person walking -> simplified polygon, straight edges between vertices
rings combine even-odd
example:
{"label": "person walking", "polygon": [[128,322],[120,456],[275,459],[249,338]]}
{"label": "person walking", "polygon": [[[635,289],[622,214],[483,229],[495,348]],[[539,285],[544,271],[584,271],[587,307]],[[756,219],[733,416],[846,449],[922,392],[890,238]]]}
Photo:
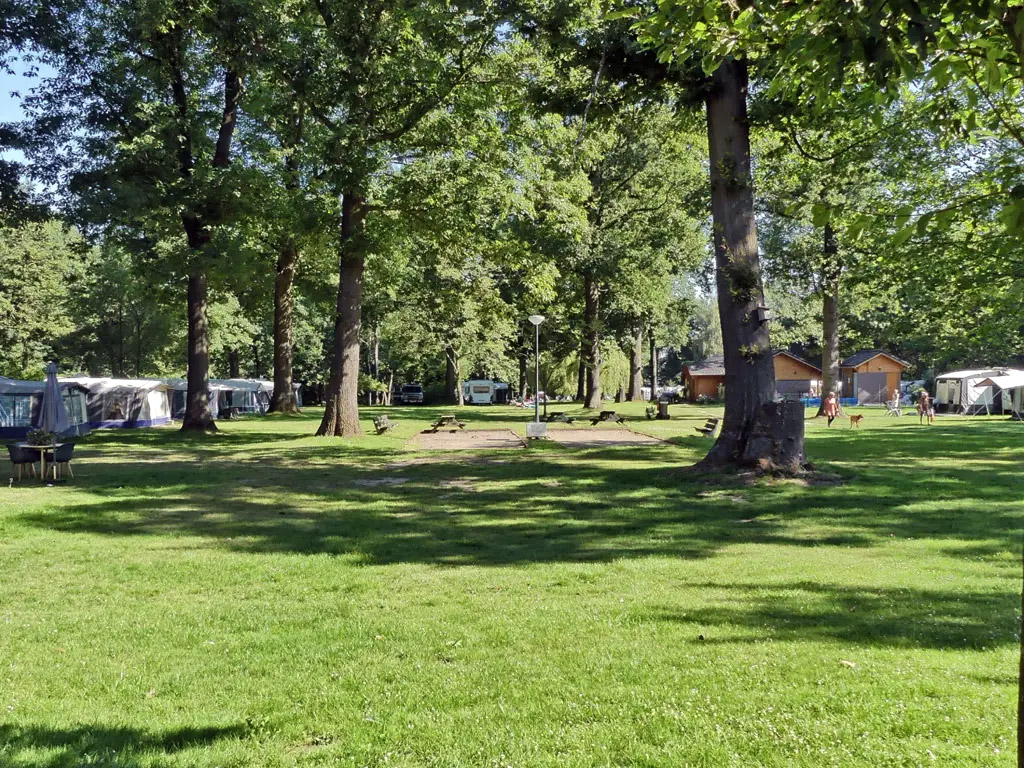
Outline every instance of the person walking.
{"label": "person walking", "polygon": [[838,398],[836,393],[833,391],[828,394],[825,402],[824,411],[825,415],[827,418],[827,425],[829,428],[836,417],[837,417],[839,408]]}
{"label": "person walking", "polygon": [[930,396],[926,390],[922,390],[919,395],[917,406],[917,410],[919,414],[919,423],[923,424],[926,417],[930,426],[934,423],[934,410]]}

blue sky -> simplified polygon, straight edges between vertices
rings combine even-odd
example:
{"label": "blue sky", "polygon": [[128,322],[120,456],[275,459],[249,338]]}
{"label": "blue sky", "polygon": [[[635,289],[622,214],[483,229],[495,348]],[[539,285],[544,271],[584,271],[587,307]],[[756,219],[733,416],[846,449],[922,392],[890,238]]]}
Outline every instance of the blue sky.
{"label": "blue sky", "polygon": [[[19,91],[24,96],[38,81],[38,77],[25,76],[26,71],[32,66],[28,63],[15,60],[11,64],[12,73],[0,70],[0,122],[7,122],[21,119],[20,100],[11,96],[11,91]],[[49,73],[51,69],[39,66],[40,72]]]}
{"label": "blue sky", "polygon": [[[39,77],[25,76],[25,70],[29,69],[29,65],[16,60],[10,64],[13,74],[0,70],[0,122],[11,122],[21,120],[23,115],[20,105],[20,98],[12,96],[11,92],[18,92],[23,96],[27,94],[34,85],[38,83]],[[20,152],[8,150],[0,153],[4,158],[12,160],[22,160],[23,156]],[[49,68],[40,67],[41,71],[50,72]]]}

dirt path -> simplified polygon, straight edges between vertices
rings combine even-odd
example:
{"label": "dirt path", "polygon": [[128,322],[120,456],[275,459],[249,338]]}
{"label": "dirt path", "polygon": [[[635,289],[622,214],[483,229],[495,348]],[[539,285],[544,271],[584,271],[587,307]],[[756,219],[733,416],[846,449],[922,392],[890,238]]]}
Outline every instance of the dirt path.
{"label": "dirt path", "polygon": [[511,430],[458,430],[454,432],[444,430],[436,433],[424,432],[415,435],[409,445],[413,448],[423,450],[469,450],[512,449],[525,447],[524,440]]}

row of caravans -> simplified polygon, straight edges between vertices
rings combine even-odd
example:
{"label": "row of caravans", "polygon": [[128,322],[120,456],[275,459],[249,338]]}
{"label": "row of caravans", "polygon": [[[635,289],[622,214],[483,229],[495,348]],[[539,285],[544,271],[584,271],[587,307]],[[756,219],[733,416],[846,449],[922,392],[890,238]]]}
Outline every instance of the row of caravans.
{"label": "row of caravans", "polygon": [[991,368],[954,371],[936,376],[935,407],[937,412],[972,415],[979,414],[1011,414],[1020,418],[1024,410],[1024,370],[1005,368]]}
{"label": "row of caravans", "polygon": [[[187,385],[185,379],[120,379],[101,377],[74,376],[59,379],[70,422],[78,435],[95,428],[135,428],[157,426],[181,419],[184,414]],[[0,438],[21,437],[39,421],[44,382],[14,380],[0,377]],[[273,392],[273,382],[253,379],[210,379],[209,384],[210,405],[215,419],[228,412],[265,414],[268,409]],[[301,406],[301,385],[295,385],[296,398]]]}

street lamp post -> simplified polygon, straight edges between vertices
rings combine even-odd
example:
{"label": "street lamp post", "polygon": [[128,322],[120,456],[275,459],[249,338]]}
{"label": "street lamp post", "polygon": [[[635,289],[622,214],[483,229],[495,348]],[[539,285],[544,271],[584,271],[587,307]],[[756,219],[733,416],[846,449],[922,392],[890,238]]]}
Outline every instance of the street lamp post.
{"label": "street lamp post", "polygon": [[535,423],[540,423],[539,408],[539,328],[546,318],[542,315],[536,314],[528,317],[529,320],[535,327]]}

